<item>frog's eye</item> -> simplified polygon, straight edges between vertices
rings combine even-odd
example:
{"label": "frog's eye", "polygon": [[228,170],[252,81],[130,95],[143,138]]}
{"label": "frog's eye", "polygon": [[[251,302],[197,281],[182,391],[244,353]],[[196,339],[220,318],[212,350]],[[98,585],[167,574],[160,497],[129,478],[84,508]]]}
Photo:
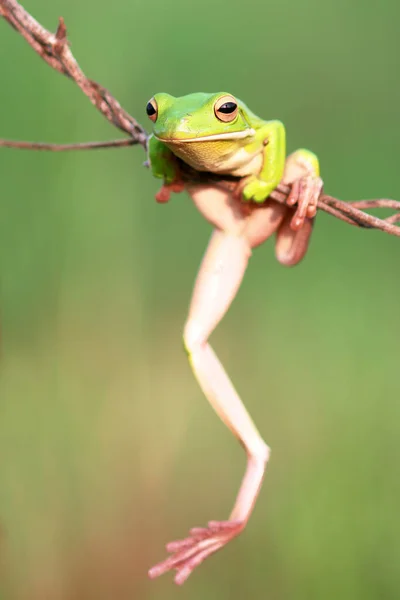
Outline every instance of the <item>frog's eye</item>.
{"label": "frog's eye", "polygon": [[158,114],[158,108],[156,100],[153,97],[148,103],[146,107],[146,112],[150,119],[154,122],[156,121]]}
{"label": "frog's eye", "polygon": [[214,106],[214,111],[217,118],[221,121],[225,122],[229,122],[233,121],[236,117],[238,113],[238,106],[236,101],[234,97],[229,95],[225,95],[217,100]]}

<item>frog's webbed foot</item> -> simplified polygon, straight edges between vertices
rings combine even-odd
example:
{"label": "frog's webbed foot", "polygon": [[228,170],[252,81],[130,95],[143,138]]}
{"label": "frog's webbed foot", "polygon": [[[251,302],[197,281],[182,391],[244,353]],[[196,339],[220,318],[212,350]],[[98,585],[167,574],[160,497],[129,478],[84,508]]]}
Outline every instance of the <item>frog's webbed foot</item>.
{"label": "frog's webbed foot", "polygon": [[323,182],[321,178],[315,175],[310,174],[295,180],[292,184],[291,190],[286,201],[287,205],[291,207],[297,206],[290,224],[291,229],[295,231],[301,229],[304,223],[306,218],[314,218],[317,211],[317,203],[323,187]]}
{"label": "frog's webbed foot", "polygon": [[155,196],[157,203],[165,203],[169,201],[171,193],[179,193],[185,190],[185,185],[183,181],[178,179],[170,183],[164,183]]}
{"label": "frog's webbed foot", "polygon": [[150,578],[155,578],[173,569],[177,571],[175,578],[175,582],[179,585],[184,583],[195,568],[201,564],[207,557],[215,553],[243,531],[245,523],[241,521],[210,521],[207,528],[201,528],[197,527],[190,530],[190,536],[184,539],[171,542],[167,544],[166,549],[171,555],[167,559],[151,568],[149,571]]}
{"label": "frog's webbed foot", "polygon": [[235,199],[246,202],[263,203],[278,184],[274,182],[266,182],[256,176],[250,175],[252,176],[243,177],[241,181],[237,185],[233,194]]}

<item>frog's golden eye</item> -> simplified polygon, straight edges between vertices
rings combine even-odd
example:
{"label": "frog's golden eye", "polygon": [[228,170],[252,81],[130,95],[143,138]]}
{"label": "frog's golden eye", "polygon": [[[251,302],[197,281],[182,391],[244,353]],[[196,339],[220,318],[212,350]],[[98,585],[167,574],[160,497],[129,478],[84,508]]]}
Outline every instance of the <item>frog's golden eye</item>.
{"label": "frog's golden eye", "polygon": [[233,121],[236,117],[238,113],[238,106],[236,101],[234,97],[229,95],[225,95],[217,100],[214,106],[214,111],[217,118],[221,121],[225,122],[229,122]]}
{"label": "frog's golden eye", "polygon": [[146,112],[150,119],[154,122],[156,121],[158,114],[158,108],[156,100],[153,97],[148,103],[146,107]]}

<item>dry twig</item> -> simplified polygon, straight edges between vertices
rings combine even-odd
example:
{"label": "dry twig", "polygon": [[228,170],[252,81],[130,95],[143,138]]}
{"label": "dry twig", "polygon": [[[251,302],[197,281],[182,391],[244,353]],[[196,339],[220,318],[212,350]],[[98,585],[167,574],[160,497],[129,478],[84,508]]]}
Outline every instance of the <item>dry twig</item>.
{"label": "dry twig", "polygon": [[[59,24],[55,34],[46,30],[15,0],[0,0],[0,15],[8,21],[26,40],[31,47],[54,69],[72,79],[100,112],[116,127],[129,136],[127,140],[116,140],[105,142],[93,142],[62,145],[13,141],[0,139],[0,146],[17,148],[55,151],[117,147],[139,144],[146,149],[147,143],[147,134],[141,125],[130,115],[126,112],[108,90],[85,76],[75,59],[68,45],[66,27],[62,18],[59,19]],[[345,202],[322,193],[318,202],[319,209],[349,224],[366,228],[373,228],[400,237],[400,228],[396,224],[400,219],[400,202],[388,199],[366,200],[351,202]],[[237,179],[230,177],[221,177],[213,174],[196,172],[182,163],[182,177],[188,181],[205,182],[213,181],[217,185],[231,189],[237,184]],[[270,197],[277,202],[285,203],[291,187],[280,184]],[[388,208],[398,212],[385,219],[379,219],[361,209]]]}
{"label": "dry twig", "polygon": [[55,152],[76,150],[99,149],[115,147],[125,147],[133,145],[137,143],[132,137],[127,139],[122,139],[99,142],[88,142],[68,144],[60,144],[36,142],[17,141],[0,139],[0,147],[6,147],[10,148],[47,151],[51,151]]}
{"label": "dry twig", "polygon": [[126,112],[112,95],[102,86],[86,77],[80,68],[71,51],[68,44],[66,27],[63,19],[59,18],[59,24],[55,35],[44,28],[15,0],[0,0],[0,16],[4,17],[26,40],[33,49],[54,69],[72,79],[102,114],[115,126],[132,137],[132,144],[137,143],[146,146],[147,135],[143,128],[139,125],[135,119]]}

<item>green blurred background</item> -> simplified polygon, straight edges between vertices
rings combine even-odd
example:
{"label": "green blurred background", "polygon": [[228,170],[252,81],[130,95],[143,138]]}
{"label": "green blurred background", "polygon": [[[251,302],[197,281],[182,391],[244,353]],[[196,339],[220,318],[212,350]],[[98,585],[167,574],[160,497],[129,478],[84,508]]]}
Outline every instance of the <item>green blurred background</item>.
{"label": "green blurred background", "polygon": [[[2,599],[173,599],[178,593],[169,576],[149,582],[146,569],[164,557],[164,543],[185,535],[189,527],[228,516],[245,467],[243,451],[213,414],[190,373],[180,339],[194,278],[210,232],[185,194],[175,196],[167,206],[158,206],[153,197],[159,185],[142,166],[142,148],[56,155],[1,149],[0,258],[0,302],[2,337],[0,391],[0,558]],[[285,269],[275,262],[272,241],[256,251],[237,299],[212,341],[273,453],[265,483],[248,529],[241,538],[204,564],[179,593],[188,599],[357,600],[400,598],[400,507],[399,240],[381,233],[358,230],[325,215],[319,217],[307,259],[295,269]],[[25,6],[46,26],[54,31],[59,14],[65,17],[73,50],[84,71],[110,89],[128,111],[148,126],[143,108],[155,92],[229,91],[241,98],[261,117],[282,119],[288,129],[288,151],[307,146],[320,156],[326,192],[344,199],[399,197],[399,0],[374,3],[363,0],[302,0],[191,3],[186,1],[26,0]],[[71,82],[52,71],[5,22],[0,22],[0,137],[60,142],[111,139],[117,134]]]}

